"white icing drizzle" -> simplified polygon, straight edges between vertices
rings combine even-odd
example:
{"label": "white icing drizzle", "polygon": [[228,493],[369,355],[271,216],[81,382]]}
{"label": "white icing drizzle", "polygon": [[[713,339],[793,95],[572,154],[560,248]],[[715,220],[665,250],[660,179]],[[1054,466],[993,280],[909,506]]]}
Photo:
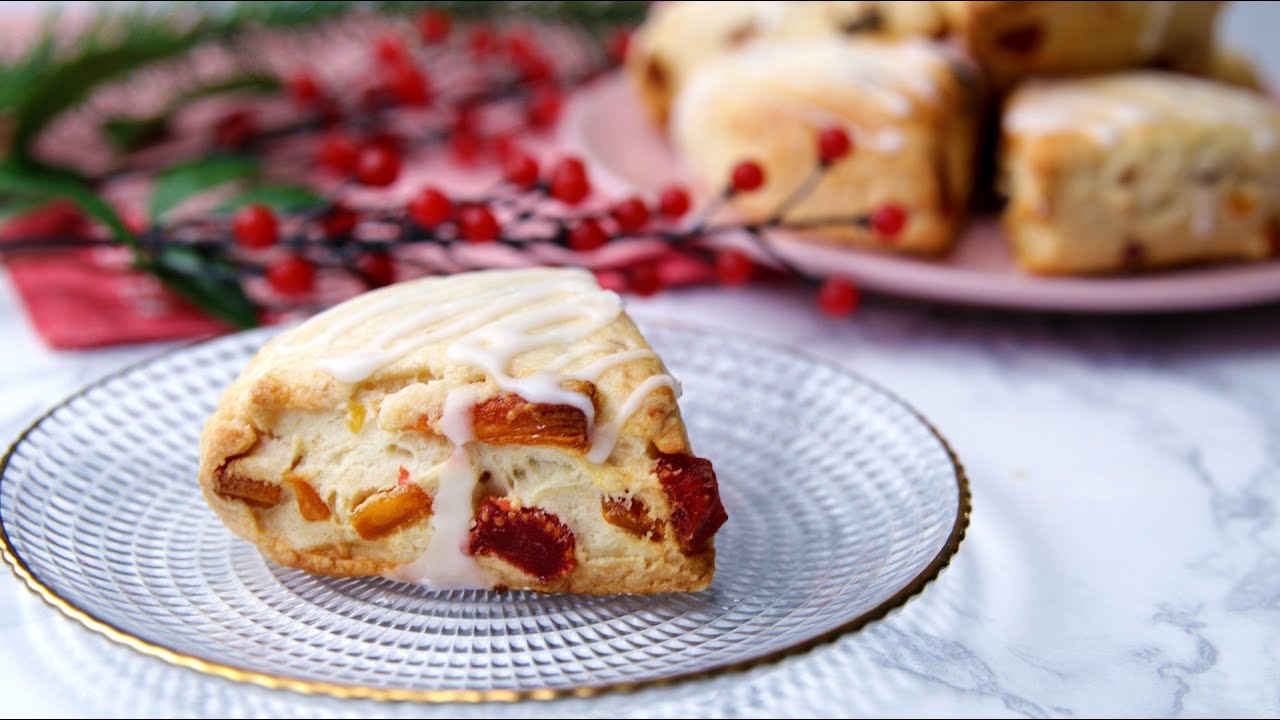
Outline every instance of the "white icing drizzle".
{"label": "white icing drizzle", "polygon": [[435,590],[492,588],[493,583],[479,567],[468,549],[470,524],[474,513],[473,496],[479,478],[466,445],[474,439],[473,420],[475,393],[471,386],[452,389],[446,396],[440,425],[445,435],[455,446],[450,456],[439,468],[437,491],[433,499],[432,538],[425,552],[415,562],[393,569],[390,575],[395,579],[424,584]]}
{"label": "white icing drizzle", "polygon": [[1158,51],[1163,44],[1164,38],[1175,7],[1174,2],[1167,0],[1154,0],[1147,3],[1145,8],[1146,16],[1142,31],[1139,37],[1139,48],[1144,56],[1150,56]]}
{"label": "white icing drizzle", "polygon": [[1275,148],[1280,117],[1272,103],[1247,92],[1195,78],[1150,71],[1138,71],[1120,74],[1068,80],[1033,80],[1013,96],[1003,119],[1003,129],[1010,134],[1039,135],[1082,132],[1099,145],[1111,146],[1130,128],[1182,122],[1239,129],[1248,134],[1255,151],[1269,153]]}
{"label": "white icing drizzle", "polygon": [[587,459],[592,462],[601,463],[607,460],[615,447],[622,428],[632,415],[638,410],[640,405],[648,395],[659,387],[665,386],[671,388],[677,397],[682,393],[679,383],[670,375],[662,374],[649,377],[634,389],[615,417],[607,423],[594,428],[591,435],[591,448],[587,455]]}

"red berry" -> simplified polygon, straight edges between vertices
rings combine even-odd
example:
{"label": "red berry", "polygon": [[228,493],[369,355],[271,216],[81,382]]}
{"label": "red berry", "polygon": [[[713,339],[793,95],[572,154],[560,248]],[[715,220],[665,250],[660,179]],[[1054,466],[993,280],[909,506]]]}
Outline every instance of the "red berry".
{"label": "red berry", "polygon": [[474,243],[491,242],[499,237],[501,229],[492,212],[486,207],[479,205],[473,205],[462,208],[460,212],[459,223],[460,234],[468,241]]}
{"label": "red berry", "polygon": [[323,136],[318,143],[316,162],[322,167],[342,175],[347,175],[353,170],[360,149],[353,137],[341,132],[332,132]]}
{"label": "red berry", "polygon": [[560,116],[563,103],[562,95],[552,87],[540,86],[532,90],[527,109],[527,118],[529,125],[535,128],[545,128],[554,125]]}
{"label": "red berry", "polygon": [[392,153],[397,155],[401,152],[402,139],[392,132],[384,129],[381,129],[368,136],[365,142],[365,146],[373,146],[383,148]]}
{"label": "red berry", "polygon": [[401,104],[407,106],[419,107],[428,105],[432,97],[432,89],[428,77],[419,69],[411,65],[395,65],[391,71],[388,81],[388,88],[393,97]]}
{"label": "red berry", "polygon": [[483,58],[492,55],[498,48],[498,38],[492,29],[485,25],[477,25],[472,28],[468,37],[468,44],[473,55],[478,58]]}
{"label": "red berry", "polygon": [[515,63],[526,81],[539,82],[547,80],[553,75],[553,66],[546,57],[534,51],[529,54],[516,57]]}
{"label": "red berry", "polygon": [[290,77],[287,84],[290,95],[299,106],[311,106],[320,100],[322,94],[319,84],[314,75],[305,71],[300,71]]}
{"label": "red berry", "polygon": [[610,210],[610,214],[622,232],[627,233],[633,233],[643,228],[649,222],[649,210],[641,199],[636,196],[632,196],[614,205]]}
{"label": "red berry", "polygon": [[831,164],[846,156],[852,149],[852,142],[848,133],[845,129],[837,126],[832,126],[820,131],[818,138],[818,151],[820,160],[824,164]]}
{"label": "red berry", "polygon": [[258,249],[270,247],[278,242],[279,230],[277,219],[269,207],[261,204],[252,204],[244,207],[237,211],[233,220],[233,233],[238,243],[244,247]]}
{"label": "red berry", "polygon": [[503,162],[504,177],[508,182],[525,189],[533,188],[537,183],[539,175],[538,163],[529,155],[519,152],[507,154]]}
{"label": "red berry", "polygon": [[884,238],[893,238],[902,230],[906,223],[907,216],[905,210],[900,206],[894,203],[888,203],[874,210],[869,219],[870,226],[878,234]]}
{"label": "red berry", "polygon": [[659,199],[659,212],[668,218],[675,219],[684,215],[690,209],[690,199],[688,193],[683,187],[676,185],[671,185],[662,190]]}
{"label": "red berry", "polygon": [[338,238],[347,235],[354,229],[358,219],[356,213],[346,206],[340,203],[334,203],[321,217],[319,222],[324,235],[329,238]]}
{"label": "red berry", "polygon": [[215,140],[219,146],[231,148],[241,148],[247,145],[258,129],[255,115],[249,111],[239,110],[230,112],[221,118],[215,127]]}
{"label": "red berry", "polygon": [[620,28],[613,31],[606,39],[606,50],[611,59],[619,63],[623,62],[627,55],[629,49],[631,37],[631,30],[628,28]]}
{"label": "red berry", "polygon": [[748,192],[756,190],[764,184],[765,178],[763,169],[758,162],[751,160],[746,160],[735,165],[731,171],[730,186],[734,192]]}
{"label": "red berry", "polygon": [[835,277],[831,277],[824,280],[818,291],[817,300],[822,313],[832,317],[845,317],[850,315],[857,309],[860,298],[860,293],[855,285],[846,279]]}
{"label": "red berry", "polygon": [[374,46],[375,56],[378,61],[386,65],[409,65],[412,61],[411,55],[401,38],[393,35],[387,35],[377,39]]}
{"label": "red berry", "polygon": [[362,253],[356,260],[356,266],[365,281],[375,287],[381,287],[392,284],[395,280],[395,266],[390,254],[382,251]]}
{"label": "red berry", "polygon": [[511,58],[518,60],[536,55],[538,51],[533,36],[528,28],[518,28],[507,35],[505,39],[506,51]]}
{"label": "red berry", "polygon": [[355,178],[362,184],[372,187],[385,187],[393,184],[398,176],[400,168],[400,162],[398,154],[385,146],[370,144],[361,149],[356,159],[354,170]]}
{"label": "red berry", "polygon": [[714,265],[716,276],[722,284],[729,286],[741,286],[749,283],[754,273],[755,264],[751,257],[740,249],[728,248],[717,252]]}
{"label": "red berry", "polygon": [[483,145],[481,140],[472,130],[454,132],[449,138],[450,148],[454,161],[462,165],[473,165],[479,157]]}
{"label": "red berry", "polygon": [[598,249],[607,243],[608,237],[598,221],[590,218],[585,218],[572,226],[569,231],[568,238],[568,244],[574,250],[581,252],[586,252]]}
{"label": "red berry", "polygon": [[423,229],[430,230],[450,219],[453,213],[452,204],[448,197],[433,187],[423,187],[411,200],[408,208],[409,214],[413,221]]}
{"label": "red berry", "polygon": [[630,290],[634,293],[641,296],[651,296],[660,292],[663,287],[663,282],[656,263],[649,262],[636,266],[632,271],[630,281]]}
{"label": "red berry", "polygon": [[549,175],[549,192],[555,199],[570,205],[575,205],[587,197],[591,192],[591,187],[583,163],[575,157],[567,157],[559,160],[553,166]]}
{"label": "red berry", "polygon": [[271,287],[283,294],[292,295],[306,293],[313,289],[315,280],[315,272],[311,264],[303,258],[295,255],[289,255],[270,264],[266,270],[266,278]]}
{"label": "red berry", "polygon": [[491,146],[494,153],[500,160],[504,162],[513,155],[522,153],[517,144],[516,138],[511,134],[505,133],[494,136],[491,140]]}
{"label": "red berry", "polygon": [[419,14],[416,19],[416,25],[419,35],[423,42],[428,44],[440,42],[446,39],[452,29],[452,18],[446,11],[435,9],[428,9]]}

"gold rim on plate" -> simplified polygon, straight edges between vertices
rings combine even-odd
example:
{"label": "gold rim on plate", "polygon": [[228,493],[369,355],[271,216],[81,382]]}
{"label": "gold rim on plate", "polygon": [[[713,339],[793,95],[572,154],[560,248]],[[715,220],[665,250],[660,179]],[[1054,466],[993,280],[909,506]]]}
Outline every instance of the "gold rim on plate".
{"label": "gold rim on plate", "polygon": [[[946,541],[926,567],[901,589],[874,608],[840,626],[815,637],[753,659],[685,673],[681,675],[637,682],[559,689],[521,690],[457,690],[399,689],[331,683],[269,674],[181,653],[143,639],[98,618],[64,598],[34,575],[11,543],[4,516],[0,512],[0,554],[21,582],[51,607],[91,631],[149,657],[211,676],[275,690],[287,690],[306,695],[323,695],[343,699],[367,699],[392,702],[459,703],[508,702],[596,696],[609,692],[629,691],[739,672],[776,662],[833,641],[891,613],[919,593],[947,567],[965,537],[971,513],[970,483],[964,468],[949,442],[919,410],[885,388],[834,362],[778,345],[777,349],[852,376],[894,400],[925,425],[944,448],[953,467],[958,493],[957,514]],[[220,339],[211,337],[131,364],[93,382],[40,415],[18,436],[0,461],[0,486],[13,454],[34,429],[55,412],[100,385],[175,352]],[[665,321],[660,324],[688,328],[689,324]],[[717,329],[719,333],[746,336]],[[771,344],[753,338],[752,342]]]}

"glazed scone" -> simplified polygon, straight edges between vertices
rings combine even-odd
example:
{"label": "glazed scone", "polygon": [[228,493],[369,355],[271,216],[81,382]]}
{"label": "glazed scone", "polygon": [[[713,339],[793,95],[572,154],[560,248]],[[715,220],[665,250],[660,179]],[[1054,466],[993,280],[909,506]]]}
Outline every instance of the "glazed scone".
{"label": "glazed scone", "polygon": [[1100,273],[1211,260],[1259,260],[1275,255],[1280,204],[1280,112],[1271,100],[1241,89],[1196,78],[1153,70],[1086,78],[1037,81],[1019,88],[1008,100],[1002,120],[1002,183],[1009,197],[1003,220],[1020,265],[1035,273]]}
{"label": "glazed scone", "polygon": [[1005,89],[1022,77],[1044,75],[1075,75],[1150,66],[1204,75],[1210,71],[1214,60],[1214,28],[1221,1],[1171,1],[1075,2],[991,0],[949,0],[939,3],[949,31],[975,59],[994,88]]}
{"label": "glazed scone", "polygon": [[937,36],[943,32],[941,17],[934,2],[815,1],[811,2],[776,2],[743,1],[723,2],[689,1],[658,4],[632,39],[625,66],[644,107],[659,126],[665,127],[671,103],[685,83],[703,63],[759,41],[804,41],[839,36],[875,35],[894,36],[919,35]]}
{"label": "glazed scone", "polygon": [[597,594],[693,591],[707,588],[715,571],[712,537],[726,518],[710,462],[692,456],[676,400],[678,385],[623,311],[617,294],[600,289],[591,273],[570,268],[480,272],[408,282],[356,297],[269,341],[226,391],[202,435],[200,481],[206,500],[232,531],[281,564],[331,576],[385,576],[438,588],[501,588]]}
{"label": "glazed scone", "polygon": [[[744,159],[756,159],[763,167],[767,180],[762,189],[734,196],[735,207],[751,220],[766,219],[776,212],[818,166],[816,136],[829,125],[846,128],[855,144],[853,153],[827,169],[821,181],[782,217],[794,222],[849,218],[892,202],[907,210],[907,224],[891,245],[893,250],[930,256],[947,251],[962,223],[972,183],[978,90],[971,66],[943,45],[920,39],[898,41],[829,39],[805,44],[764,43],[706,64],[692,79],[677,99],[671,121],[671,136],[680,156],[702,185],[715,192],[724,187],[733,166]],[[870,232],[847,222],[815,227],[813,236],[835,244],[882,248],[884,244]]]}

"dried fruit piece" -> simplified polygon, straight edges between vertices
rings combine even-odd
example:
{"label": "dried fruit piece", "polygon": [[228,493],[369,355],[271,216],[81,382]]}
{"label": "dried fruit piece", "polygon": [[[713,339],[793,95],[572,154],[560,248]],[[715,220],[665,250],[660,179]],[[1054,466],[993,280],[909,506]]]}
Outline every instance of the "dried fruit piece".
{"label": "dried fruit piece", "polygon": [[297,501],[300,513],[305,520],[313,522],[327,520],[331,517],[331,511],[329,507],[310,484],[304,479],[296,475],[287,475],[286,480],[293,490]]}
{"label": "dried fruit piece", "polygon": [[655,542],[664,539],[663,523],[650,515],[646,504],[640,498],[618,498],[606,496],[602,500],[602,514],[606,521],[621,528],[638,537],[647,537]]}
{"label": "dried fruit piece", "polygon": [[359,535],[366,540],[377,540],[429,516],[432,510],[432,498],[419,485],[407,483],[369,496],[351,515],[351,524]]}
{"label": "dried fruit piece", "polygon": [[687,554],[694,554],[703,550],[706,544],[728,518],[720,499],[714,470],[710,461],[688,455],[674,454],[659,454],[655,470],[672,509],[671,521],[680,547]]}
{"label": "dried fruit piece", "polygon": [[359,433],[363,426],[366,416],[366,409],[363,403],[353,399],[348,401],[347,414],[347,427],[353,433]]}
{"label": "dried fruit piece", "polygon": [[570,405],[530,403],[518,395],[504,392],[474,406],[474,433],[477,440],[494,445],[549,445],[585,451],[588,444],[588,430],[586,417],[582,411]]}
{"label": "dried fruit piece", "polygon": [[282,487],[278,484],[268,482],[247,477],[234,472],[227,472],[225,467],[218,470],[214,483],[214,492],[221,497],[239,500],[251,506],[265,509],[279,504],[282,498]]}
{"label": "dried fruit piece", "polygon": [[1044,38],[1044,30],[1039,24],[1031,23],[1003,31],[996,38],[996,44],[1003,49],[1015,54],[1024,55],[1033,53],[1042,45]]}
{"label": "dried fruit piece", "polygon": [[563,577],[576,568],[575,541],[573,533],[555,516],[540,508],[532,507],[514,508],[507,499],[489,497],[481,503],[470,532],[470,552],[474,555],[495,555],[545,583]]}

